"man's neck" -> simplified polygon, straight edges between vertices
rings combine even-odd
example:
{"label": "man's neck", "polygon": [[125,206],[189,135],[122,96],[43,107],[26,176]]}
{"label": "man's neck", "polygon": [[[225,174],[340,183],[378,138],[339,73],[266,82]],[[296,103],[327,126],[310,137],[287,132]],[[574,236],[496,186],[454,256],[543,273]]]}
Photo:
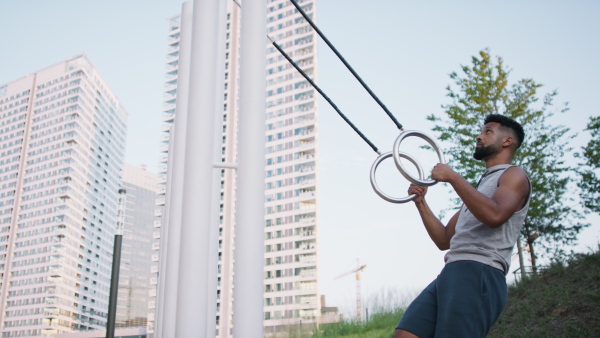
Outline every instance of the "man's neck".
{"label": "man's neck", "polygon": [[497,165],[506,164],[511,164],[512,160],[512,156],[502,156],[502,154],[494,154],[496,155],[491,155],[483,159],[485,163],[486,169]]}

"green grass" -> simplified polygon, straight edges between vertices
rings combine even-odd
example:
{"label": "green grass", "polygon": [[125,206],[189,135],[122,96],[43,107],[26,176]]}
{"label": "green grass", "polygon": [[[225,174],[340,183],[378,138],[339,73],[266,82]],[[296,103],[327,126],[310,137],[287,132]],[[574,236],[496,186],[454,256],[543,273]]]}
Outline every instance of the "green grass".
{"label": "green grass", "polygon": [[[600,337],[600,251],[588,254],[576,254],[565,263],[555,263],[537,276],[531,277],[509,287],[507,306],[487,337]],[[358,338],[390,338],[398,321],[401,317],[406,306],[404,302],[396,306],[378,306],[365,325],[349,319],[339,323],[321,325],[317,332],[300,334],[296,337],[326,338],[331,337]],[[395,295],[384,292],[380,298],[392,299]]]}
{"label": "green grass", "polygon": [[492,329],[488,337],[600,337],[600,251],[590,254],[577,254],[565,264],[558,263],[551,266],[540,275],[530,278],[510,287],[507,306],[496,324]]}
{"label": "green grass", "polygon": [[389,338],[393,332],[396,325],[404,312],[404,309],[397,309],[395,310],[376,313],[371,316],[366,324],[360,323],[353,320],[349,320],[337,323],[321,325],[320,330],[313,335],[314,338],[336,337],[359,338],[357,337],[374,338]]}

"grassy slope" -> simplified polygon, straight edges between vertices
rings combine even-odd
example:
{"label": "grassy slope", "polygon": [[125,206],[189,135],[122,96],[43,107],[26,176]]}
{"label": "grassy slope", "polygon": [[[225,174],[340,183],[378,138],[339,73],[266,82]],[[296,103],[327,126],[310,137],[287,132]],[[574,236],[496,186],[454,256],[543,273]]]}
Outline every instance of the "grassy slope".
{"label": "grassy slope", "polygon": [[592,254],[575,256],[567,265],[557,264],[552,266],[540,276],[528,279],[509,289],[508,303],[502,315],[490,332],[489,337],[600,337],[600,250]]}
{"label": "grassy slope", "polygon": [[[509,293],[507,305],[502,315],[487,337],[600,337],[600,251],[590,254],[576,256],[565,265],[561,264],[553,265],[540,276],[531,278],[509,288]],[[374,314],[367,325],[359,325],[355,322],[345,322],[325,325],[311,337],[380,338],[389,338],[403,312],[403,308],[392,312]]]}

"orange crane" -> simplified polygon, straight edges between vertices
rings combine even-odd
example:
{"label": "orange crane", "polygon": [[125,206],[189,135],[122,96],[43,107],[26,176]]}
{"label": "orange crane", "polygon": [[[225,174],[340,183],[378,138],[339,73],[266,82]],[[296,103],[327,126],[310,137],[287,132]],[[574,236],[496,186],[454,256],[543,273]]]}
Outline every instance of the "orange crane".
{"label": "orange crane", "polygon": [[357,267],[350,271],[344,273],[334,278],[334,280],[344,277],[355,272],[356,276],[356,303],[357,301],[356,308],[356,319],[358,322],[362,322],[362,314],[361,295],[360,272],[366,268],[366,264],[361,266],[357,258]]}

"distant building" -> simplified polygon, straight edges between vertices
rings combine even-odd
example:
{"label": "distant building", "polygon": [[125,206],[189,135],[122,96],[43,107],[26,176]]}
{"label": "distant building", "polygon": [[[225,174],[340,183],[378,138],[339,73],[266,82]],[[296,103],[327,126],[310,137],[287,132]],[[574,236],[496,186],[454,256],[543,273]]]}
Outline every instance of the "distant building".
{"label": "distant building", "polygon": [[[266,332],[274,332],[287,326],[302,322],[307,324],[316,323],[320,315],[318,218],[318,98],[310,84],[270,44],[265,46],[267,51],[266,124],[265,237],[264,323]],[[221,205],[218,278],[217,331],[219,337],[230,337],[232,328],[234,221],[236,180],[234,170],[223,170],[221,176]],[[288,0],[271,0],[267,6],[267,34],[277,41],[313,79],[317,79],[317,35]],[[223,99],[222,161],[231,163],[236,162],[237,145],[238,81],[240,25],[240,8],[233,2],[229,2],[226,27],[226,42]],[[175,121],[179,54],[180,20],[178,16],[169,20],[165,86],[162,115],[161,155],[159,162],[159,193],[155,228],[160,228],[166,188],[169,136],[169,128]],[[306,12],[316,20],[316,0],[305,0],[300,3]],[[156,238],[154,259],[158,260],[158,247],[160,240]],[[158,273],[158,261],[153,269]],[[151,300],[151,307],[156,307],[156,302]],[[149,332],[153,331],[153,324],[149,324]]]}
{"label": "distant building", "polygon": [[339,310],[338,307],[328,307],[326,306],[325,295],[321,295],[321,316],[320,323],[322,324],[329,323],[333,323],[340,322],[343,318],[341,314],[339,314]]}
{"label": "distant building", "polygon": [[116,96],[84,55],[79,55],[0,86],[0,332],[3,337],[48,337],[77,330],[95,330],[106,327],[114,232],[116,227],[118,192],[125,147],[127,114]]}
{"label": "distant building", "polygon": [[138,168],[125,163],[123,174],[123,186],[126,190],[126,199],[123,240],[120,267],[118,300],[116,318],[116,328],[131,327],[147,327],[148,303],[150,295],[156,288],[150,288],[153,230],[157,185],[157,175],[149,172],[143,168]]}

